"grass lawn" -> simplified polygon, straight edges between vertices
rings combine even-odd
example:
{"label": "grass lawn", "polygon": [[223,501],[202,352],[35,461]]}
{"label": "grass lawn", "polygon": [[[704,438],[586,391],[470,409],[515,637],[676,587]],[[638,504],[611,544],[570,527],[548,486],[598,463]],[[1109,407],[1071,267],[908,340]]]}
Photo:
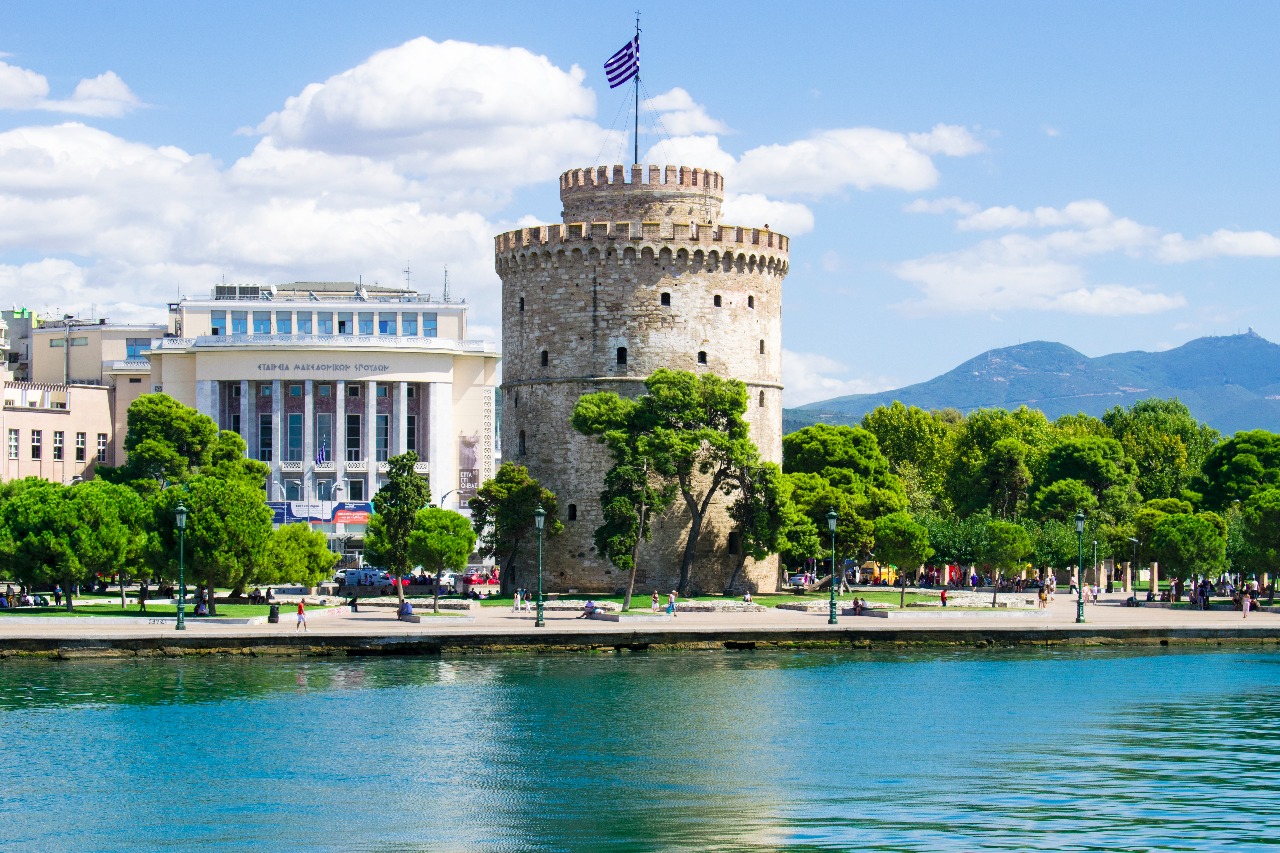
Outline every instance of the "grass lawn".
{"label": "grass lawn", "polygon": [[[135,604],[125,610],[100,604],[95,604],[77,608],[71,613],[60,607],[8,609],[0,610],[0,617],[7,616],[18,618],[24,616],[61,616],[65,617],[118,616],[142,618],[176,617],[176,605],[149,605],[146,612],[140,612]],[[269,605],[234,604],[218,604],[218,617],[242,618],[269,615]],[[291,606],[281,605],[281,619],[291,618],[294,611]],[[186,619],[197,619],[193,616],[194,604],[188,604],[185,611]],[[327,608],[308,606],[308,611],[322,610]]]}
{"label": "grass lawn", "polygon": [[[766,607],[774,607],[779,604],[809,601],[816,602],[829,602],[829,594],[816,593],[803,595],[787,593],[753,595],[753,603]],[[837,602],[849,605],[855,596],[869,602],[897,605],[901,593],[896,589],[887,589],[837,596]],[[623,602],[623,596],[604,596],[574,593],[557,595],[556,601],[583,601],[611,602],[620,606]],[[633,594],[631,612],[650,612],[650,594]],[[512,599],[508,596],[484,599],[477,602],[483,607],[511,607]],[[679,601],[740,601],[740,596],[729,597],[717,595],[705,595],[689,599],[680,597]],[[927,595],[908,590],[905,602],[936,600],[938,595]],[[660,596],[662,608],[666,607],[666,594]]]}

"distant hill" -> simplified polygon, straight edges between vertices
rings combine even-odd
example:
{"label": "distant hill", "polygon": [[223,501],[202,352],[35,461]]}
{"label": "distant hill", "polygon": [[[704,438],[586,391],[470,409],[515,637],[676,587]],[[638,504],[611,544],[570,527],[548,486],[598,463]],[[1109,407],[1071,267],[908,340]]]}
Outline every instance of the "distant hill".
{"label": "distant hill", "polygon": [[1141,399],[1178,397],[1196,417],[1228,435],[1240,430],[1265,429],[1280,432],[1280,347],[1251,331],[1240,335],[1200,338],[1167,352],[1128,352],[1090,358],[1063,344],[1039,341],[989,351],[930,381],[887,392],[846,396],[784,410],[784,432],[790,432],[812,423],[857,424],[866,412],[896,400],[925,409],[953,407],[965,413],[980,408],[1016,408],[1022,405],[1043,410],[1049,418],[1082,412],[1098,417],[1115,405],[1129,405]]}

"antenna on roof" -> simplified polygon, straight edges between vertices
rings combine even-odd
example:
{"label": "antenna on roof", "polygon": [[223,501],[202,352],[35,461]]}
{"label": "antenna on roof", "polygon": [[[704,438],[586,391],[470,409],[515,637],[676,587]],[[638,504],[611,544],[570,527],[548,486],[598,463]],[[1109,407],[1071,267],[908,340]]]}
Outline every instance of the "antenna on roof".
{"label": "antenna on roof", "polygon": [[406,267],[403,271],[405,278],[406,286],[406,290],[411,288],[410,281],[411,283],[411,268],[410,261],[406,261]]}
{"label": "antenna on roof", "polygon": [[442,302],[449,303],[448,277],[447,263],[444,267],[444,281]]}

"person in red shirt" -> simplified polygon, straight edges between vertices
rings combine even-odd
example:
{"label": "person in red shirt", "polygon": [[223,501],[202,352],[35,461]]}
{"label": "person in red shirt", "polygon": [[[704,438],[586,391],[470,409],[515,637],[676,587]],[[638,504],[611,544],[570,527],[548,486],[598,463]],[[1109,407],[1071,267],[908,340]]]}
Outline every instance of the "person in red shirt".
{"label": "person in red shirt", "polygon": [[299,600],[297,607],[297,629],[301,629],[305,631],[309,630],[306,623],[305,606],[303,601]]}

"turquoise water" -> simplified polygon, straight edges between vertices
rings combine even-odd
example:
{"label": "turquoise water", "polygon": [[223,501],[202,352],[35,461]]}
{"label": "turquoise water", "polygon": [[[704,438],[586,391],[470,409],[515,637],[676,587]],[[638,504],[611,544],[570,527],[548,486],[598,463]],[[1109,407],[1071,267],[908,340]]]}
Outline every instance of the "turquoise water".
{"label": "turquoise water", "polygon": [[28,850],[243,850],[278,844],[294,850],[416,851],[877,850],[1242,850],[1271,845],[1280,824],[1280,652],[699,653],[459,659],[237,660],[0,663],[0,729],[4,760],[0,797],[0,848]]}

